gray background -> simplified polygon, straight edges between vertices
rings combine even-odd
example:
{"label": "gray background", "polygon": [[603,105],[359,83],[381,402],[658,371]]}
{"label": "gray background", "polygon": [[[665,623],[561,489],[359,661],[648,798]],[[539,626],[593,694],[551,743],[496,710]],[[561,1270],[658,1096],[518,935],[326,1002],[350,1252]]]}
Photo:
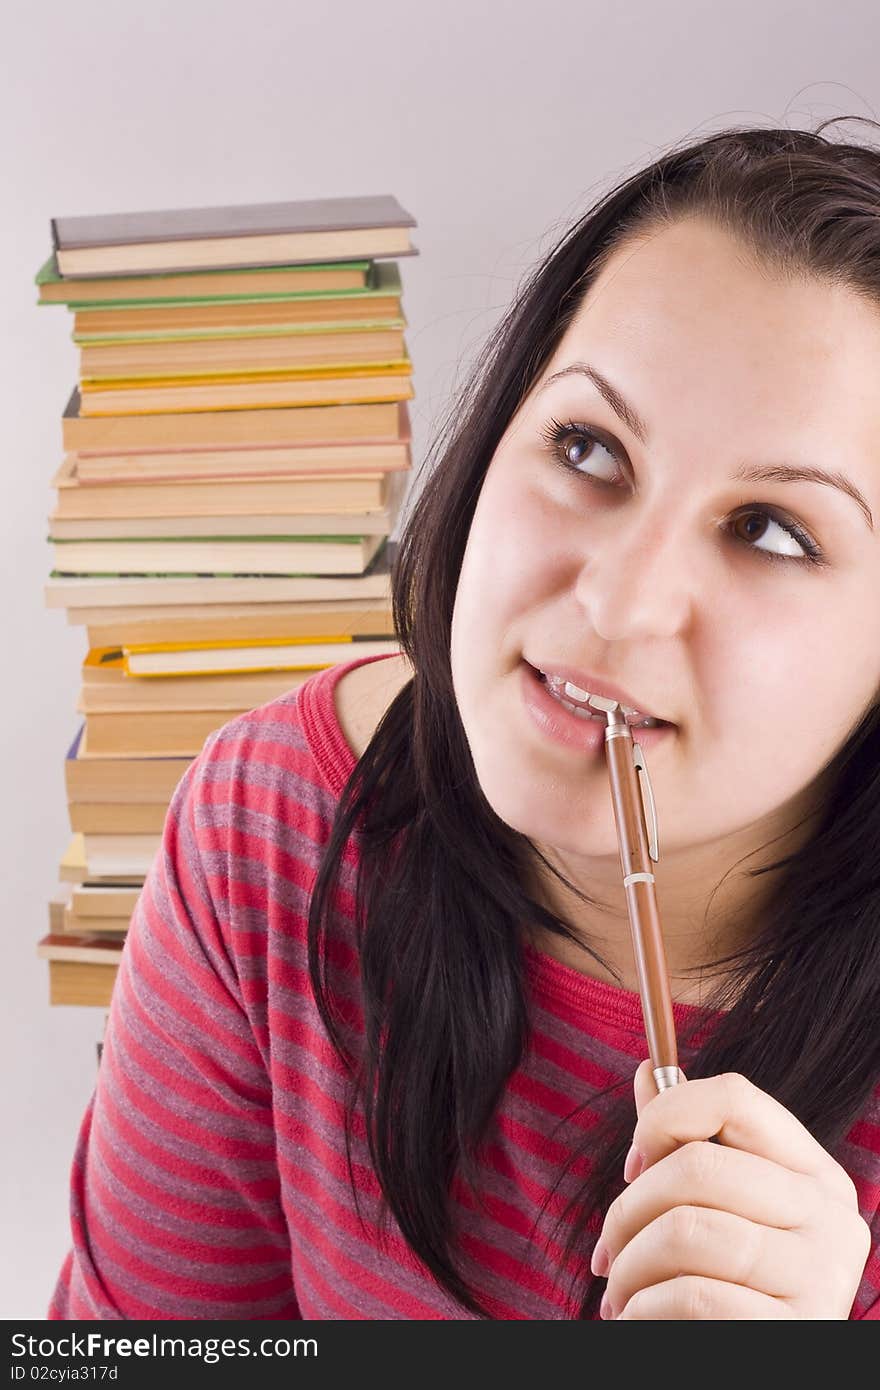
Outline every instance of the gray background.
{"label": "gray background", "polygon": [[0,1317],[42,1318],[68,1241],[68,1175],[78,1126],[93,1084],[103,1011],[48,1007],[47,968],[34,955],[68,837],[62,761],[73,732],[84,631],[43,608],[49,480],[61,460],[59,415],[77,373],[67,310],[36,307],[33,275],[49,250],[48,222],[55,215],[390,192],[416,217],[419,257],[401,260],[417,397],[413,406],[415,458],[420,459],[459,379],[525,271],[597,194],[671,143],[734,123],[810,126],[833,114],[879,115],[880,10],[875,0],[743,0],[724,9],[694,0],[598,3],[594,0],[457,0],[305,5],[301,0],[45,1],[36,7],[5,7],[0,27],[0,122],[5,180],[0,236],[4,329],[0,338],[3,435],[2,578],[2,792],[0,806],[3,959],[0,1019],[4,1088],[0,1228]]}

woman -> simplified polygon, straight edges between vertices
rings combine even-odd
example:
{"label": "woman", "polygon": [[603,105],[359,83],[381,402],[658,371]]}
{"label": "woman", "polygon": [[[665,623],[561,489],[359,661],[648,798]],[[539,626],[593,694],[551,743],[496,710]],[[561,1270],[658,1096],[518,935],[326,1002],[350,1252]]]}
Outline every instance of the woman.
{"label": "woman", "polygon": [[[163,843],[133,918],[110,1018],[97,1090],[84,1119],[73,1171],[73,1244],[53,1298],[52,1317],[833,1319],[880,1317],[880,878],[880,548],[874,526],[880,503],[880,152],[802,131],[732,130],[667,154],[608,195],[554,249],[509,310],[406,525],[392,579],[401,656],[335,666],[213,735],[174,795]],[[640,735],[657,799],[661,853],[657,877],[685,1084],[656,1095],[648,1066],[601,741],[558,703],[559,675],[663,722]]]}

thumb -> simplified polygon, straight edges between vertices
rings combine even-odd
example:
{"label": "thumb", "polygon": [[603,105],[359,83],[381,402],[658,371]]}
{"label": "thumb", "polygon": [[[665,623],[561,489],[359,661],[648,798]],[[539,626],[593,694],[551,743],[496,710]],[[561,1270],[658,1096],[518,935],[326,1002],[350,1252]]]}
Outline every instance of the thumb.
{"label": "thumb", "polygon": [[[647,1058],[640,1063],[634,1075],[634,1093],[637,1111],[639,1117],[647,1103],[658,1095],[658,1089],[653,1074],[653,1068],[651,1060]],[[681,1079],[686,1079],[683,1071],[679,1068]]]}

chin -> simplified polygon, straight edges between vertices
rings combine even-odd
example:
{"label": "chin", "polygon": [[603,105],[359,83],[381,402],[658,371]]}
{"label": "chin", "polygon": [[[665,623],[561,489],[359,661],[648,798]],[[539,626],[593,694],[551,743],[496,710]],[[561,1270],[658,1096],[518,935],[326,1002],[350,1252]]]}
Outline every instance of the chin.
{"label": "chin", "polygon": [[570,788],[551,778],[538,778],[523,771],[517,775],[517,768],[496,749],[491,759],[475,759],[476,773],[483,795],[497,817],[513,830],[535,841],[572,854],[602,857],[618,853],[611,803],[608,796],[596,799],[594,789],[584,786],[583,804],[573,807]]}

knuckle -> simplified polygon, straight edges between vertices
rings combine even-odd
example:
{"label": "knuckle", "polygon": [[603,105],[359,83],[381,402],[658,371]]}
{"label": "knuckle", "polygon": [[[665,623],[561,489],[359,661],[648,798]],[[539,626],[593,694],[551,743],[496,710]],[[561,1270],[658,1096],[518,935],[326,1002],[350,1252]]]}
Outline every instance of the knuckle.
{"label": "knuckle", "polygon": [[752,1084],[743,1074],[734,1072],[725,1072],[720,1075],[719,1079],[723,1087],[728,1107],[732,1109],[741,1105],[748,1100],[754,1088]]}
{"label": "knuckle", "polygon": [[734,1282],[750,1287],[759,1282],[758,1273],[761,1267],[765,1249],[764,1227],[755,1223],[747,1223],[737,1243],[736,1258],[734,1269]]}
{"label": "knuckle", "polygon": [[701,1209],[695,1206],[682,1205],[671,1208],[659,1220],[663,1243],[676,1253],[683,1253],[693,1248],[705,1229],[705,1219]]}
{"label": "knuckle", "polygon": [[700,1278],[685,1276],[676,1281],[681,1286],[680,1295],[683,1305],[682,1312],[685,1320],[708,1320],[717,1316],[717,1309],[709,1282]]}
{"label": "knuckle", "polygon": [[651,1317],[651,1291],[647,1289],[641,1289],[634,1292],[627,1301],[622,1312],[626,1319],[637,1319],[644,1318],[648,1321]]}
{"label": "knuckle", "polygon": [[706,1141],[690,1141],[678,1151],[678,1161],[684,1178],[689,1186],[700,1192],[708,1186],[717,1173],[720,1162],[723,1156],[719,1147]]}

